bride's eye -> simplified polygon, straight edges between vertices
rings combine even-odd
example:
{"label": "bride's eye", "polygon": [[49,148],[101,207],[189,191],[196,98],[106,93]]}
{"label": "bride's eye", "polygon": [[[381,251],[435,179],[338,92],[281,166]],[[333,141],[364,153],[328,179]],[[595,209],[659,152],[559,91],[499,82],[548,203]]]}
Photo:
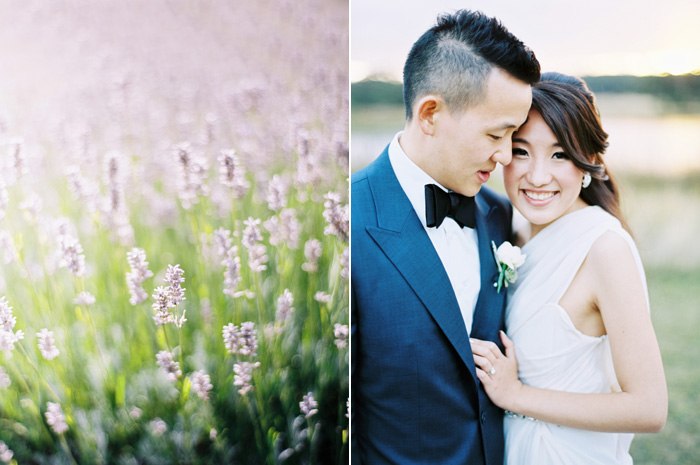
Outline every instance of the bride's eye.
{"label": "bride's eye", "polygon": [[513,157],[514,156],[528,156],[528,152],[525,149],[521,148],[514,147],[512,150]]}
{"label": "bride's eye", "polygon": [[560,160],[565,160],[570,159],[570,157],[567,153],[563,152],[557,152],[552,155],[552,158]]}

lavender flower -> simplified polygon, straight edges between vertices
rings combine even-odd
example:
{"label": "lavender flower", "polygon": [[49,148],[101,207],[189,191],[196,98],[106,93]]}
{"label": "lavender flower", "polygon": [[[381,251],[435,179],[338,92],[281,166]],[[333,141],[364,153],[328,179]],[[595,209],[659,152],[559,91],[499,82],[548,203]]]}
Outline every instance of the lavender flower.
{"label": "lavender flower", "polygon": [[120,154],[116,152],[109,152],[106,157],[106,172],[107,184],[109,191],[109,196],[106,210],[109,215],[114,215],[121,211],[124,205],[124,196],[119,167]]}
{"label": "lavender flower", "polygon": [[15,139],[10,142],[10,154],[12,158],[15,180],[19,179],[23,176],[27,174],[28,170],[27,170],[25,158],[24,154],[22,150],[23,145],[23,141],[20,139]]}
{"label": "lavender flower", "polygon": [[123,156],[117,152],[110,152],[107,156],[106,168],[107,174],[107,184],[109,192],[104,211],[110,228],[122,245],[129,245],[133,243],[134,239],[134,233],[128,217],[122,180],[123,176],[120,169],[119,161]]}
{"label": "lavender flower", "polygon": [[291,316],[294,311],[293,304],[293,294],[287,289],[285,289],[282,295],[278,298],[277,302],[277,306],[275,319],[277,322],[284,323]]}
{"label": "lavender flower", "polygon": [[303,396],[303,400],[299,404],[301,413],[308,419],[314,415],[318,413],[318,404],[315,399],[312,392],[308,392],[307,394]]}
{"label": "lavender flower", "polygon": [[90,293],[85,290],[77,295],[73,301],[74,305],[85,306],[91,306],[96,302],[96,298]]}
{"label": "lavender flower", "polygon": [[266,229],[270,232],[270,244],[275,246],[285,244],[289,248],[293,250],[297,248],[301,228],[296,216],[296,210],[287,208],[282,210],[278,216],[274,216],[267,220],[264,225]]}
{"label": "lavender flower", "polygon": [[304,251],[306,262],[301,265],[302,269],[307,272],[314,272],[318,271],[318,261],[322,253],[322,246],[320,242],[316,239],[311,239],[306,242],[304,247]]}
{"label": "lavender flower", "polygon": [[326,304],[330,302],[331,300],[331,295],[323,291],[317,291],[314,296],[314,298],[317,302]]}
{"label": "lavender flower", "polygon": [[4,462],[8,464],[12,462],[11,461],[14,455],[13,451],[2,441],[0,441],[0,461]]}
{"label": "lavender flower", "polygon": [[11,380],[9,376],[6,372],[1,366],[0,369],[0,389],[4,389],[8,388],[11,384]]}
{"label": "lavender flower", "polygon": [[327,223],[324,234],[329,235],[334,235],[344,241],[347,241],[349,236],[349,225],[348,206],[340,204],[340,194],[333,192],[329,192],[324,197],[325,201],[324,206],[325,209],[323,215]]}
{"label": "lavender flower", "polygon": [[303,130],[299,132],[298,154],[296,178],[296,182],[300,185],[310,185],[321,179],[318,156],[314,156],[310,150],[310,144],[309,135]]}
{"label": "lavender flower", "polygon": [[61,260],[59,264],[61,267],[68,268],[75,276],[80,277],[84,276],[85,272],[85,259],[82,246],[76,238],[67,234],[59,236],[58,240],[62,256]]}
{"label": "lavender flower", "polygon": [[165,280],[168,285],[167,291],[168,291],[169,302],[171,307],[175,307],[183,301],[185,300],[184,288],[181,287],[181,283],[185,282],[184,275],[184,271],[180,268],[179,263],[175,265],[168,265],[166,272]]}
{"label": "lavender flower", "polygon": [[58,356],[60,353],[55,344],[55,340],[53,332],[45,328],[41,330],[36,334],[38,341],[38,346],[41,353],[46,360],[51,360]]}
{"label": "lavender flower", "polygon": [[220,156],[218,157],[219,167],[219,177],[221,184],[232,189],[236,198],[242,198],[250,186],[245,177],[245,171],[240,165],[234,150],[230,150],[222,150]]}
{"label": "lavender flower", "polygon": [[195,155],[191,147],[188,143],[182,143],[175,147],[175,153],[179,163],[180,171],[179,196],[183,208],[187,210],[197,203],[199,197],[208,195],[209,191],[205,181],[208,169],[205,158]]}
{"label": "lavender flower", "polygon": [[241,362],[239,363],[235,363],[233,367],[234,375],[234,385],[240,387],[238,391],[239,395],[245,395],[249,392],[254,389],[252,382],[253,370],[260,366],[260,362]]}
{"label": "lavender flower", "polygon": [[0,233],[0,251],[2,254],[4,264],[10,264],[18,260],[18,254],[16,249],[11,235],[7,231],[3,230]]}
{"label": "lavender flower", "polygon": [[347,348],[348,344],[349,329],[347,325],[341,324],[334,324],[334,330],[335,344],[338,349],[342,349]]}
{"label": "lavender flower", "polygon": [[157,417],[149,422],[149,427],[151,432],[154,436],[159,437],[166,433],[168,429],[167,424],[162,419]]}
{"label": "lavender flower", "polygon": [[242,243],[247,249],[262,241],[263,237],[260,228],[260,219],[250,217],[244,221],[245,228],[244,229],[242,239]]}
{"label": "lavender flower", "polygon": [[231,231],[224,228],[218,228],[213,232],[214,243],[216,247],[216,251],[217,255],[222,261],[226,259],[229,251],[233,246],[231,236]]}
{"label": "lavender flower", "polygon": [[180,370],[179,363],[175,361],[172,353],[168,351],[160,351],[156,356],[157,362],[160,367],[164,370],[167,376],[170,381],[175,381],[182,376],[182,371]]}
{"label": "lavender flower", "polygon": [[255,324],[252,322],[243,322],[240,327],[230,323],[223,327],[222,332],[225,346],[228,352],[232,354],[238,354],[246,356],[256,356],[258,344],[255,329]]}
{"label": "lavender flower", "polygon": [[170,310],[170,302],[167,288],[160,286],[154,290],[153,296],[154,302],[152,305],[155,314],[153,318],[157,326],[162,326],[170,323],[174,323],[175,319]]}
{"label": "lavender flower", "polygon": [[340,265],[341,265],[340,274],[343,279],[348,279],[349,275],[349,248],[346,247],[343,252],[341,256]]}
{"label": "lavender flower", "polygon": [[287,203],[287,193],[289,186],[287,182],[283,178],[278,175],[274,175],[268,185],[266,199],[269,210],[278,211],[283,208],[284,208]]}
{"label": "lavender flower", "polygon": [[146,259],[146,255],[144,250],[140,248],[133,248],[127,254],[127,260],[130,266],[131,270],[126,273],[126,279],[127,285],[130,295],[130,304],[135,305],[145,301],[149,297],[143,288],[142,285],[145,280],[153,276],[153,274],[148,268],[148,262]]}
{"label": "lavender flower", "polygon": [[60,435],[64,433],[68,430],[68,426],[66,422],[65,417],[61,408],[60,404],[52,402],[47,402],[47,409],[45,413],[45,418],[47,423],[55,433]]}
{"label": "lavender flower", "polygon": [[9,304],[4,296],[0,298],[0,350],[8,352],[13,351],[15,343],[24,338],[24,333],[20,330],[15,332],[14,327],[16,323],[16,319],[13,314],[12,308]]}
{"label": "lavender flower", "polygon": [[210,381],[210,376],[206,372],[202,370],[198,370],[191,374],[189,378],[192,385],[192,388],[196,395],[200,397],[203,400],[209,400],[209,392],[212,390],[213,386]]}
{"label": "lavender flower", "polygon": [[168,265],[166,272],[165,280],[168,285],[167,287],[160,286],[155,289],[153,295],[154,303],[151,305],[155,313],[154,318],[155,323],[160,326],[171,323],[176,325],[179,329],[187,321],[185,317],[186,310],[185,309],[180,317],[176,317],[171,310],[177,307],[181,302],[185,300],[184,288],[181,287],[181,283],[184,282],[184,271],[177,265]]}
{"label": "lavender flower", "polygon": [[224,274],[224,294],[234,297],[242,296],[242,292],[236,291],[241,280],[240,271],[240,258],[237,254],[238,252],[237,247],[233,246],[227,251],[225,260],[223,262],[225,267]]}
{"label": "lavender flower", "polygon": [[98,187],[92,180],[88,179],[81,175],[80,167],[77,165],[72,165],[66,168],[65,173],[68,183],[69,188],[75,198],[85,205],[89,212],[96,212],[97,210]]}
{"label": "lavender flower", "polygon": [[251,270],[255,272],[259,272],[265,270],[268,259],[265,246],[260,243],[262,240],[262,234],[260,230],[260,220],[250,217],[244,222],[245,226],[243,233],[242,242],[248,252],[248,263]]}
{"label": "lavender flower", "polygon": [[[20,203],[19,207],[23,212],[25,217],[29,222],[34,223],[36,222],[42,209],[43,205],[41,199],[37,194],[32,192],[33,193],[28,194],[23,202]],[[0,210],[4,211],[4,207],[2,207],[2,190],[5,187],[0,187]]]}
{"label": "lavender flower", "polygon": [[215,130],[218,119],[215,114],[208,113],[205,117],[205,131],[202,138],[204,143],[208,144],[212,142],[216,139],[215,134]]}
{"label": "lavender flower", "polygon": [[139,408],[135,406],[129,410],[129,416],[133,419],[137,420],[140,419],[143,413],[142,409]]}
{"label": "lavender flower", "polygon": [[6,209],[9,204],[9,195],[5,185],[4,181],[0,181],[0,219],[4,218]]}
{"label": "lavender flower", "polygon": [[266,253],[266,249],[264,245],[260,244],[256,244],[248,249],[248,261],[250,269],[255,272],[259,272],[263,271],[267,269],[266,263],[268,262],[268,257]]}

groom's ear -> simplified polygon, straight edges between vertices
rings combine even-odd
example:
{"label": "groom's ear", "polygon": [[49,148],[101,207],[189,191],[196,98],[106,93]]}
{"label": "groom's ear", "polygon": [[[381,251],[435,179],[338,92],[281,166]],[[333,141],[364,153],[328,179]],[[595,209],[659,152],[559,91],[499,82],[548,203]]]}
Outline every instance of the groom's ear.
{"label": "groom's ear", "polygon": [[424,134],[430,136],[435,135],[435,127],[440,111],[444,111],[445,105],[444,101],[439,97],[432,95],[427,95],[418,100],[414,114],[418,124]]}

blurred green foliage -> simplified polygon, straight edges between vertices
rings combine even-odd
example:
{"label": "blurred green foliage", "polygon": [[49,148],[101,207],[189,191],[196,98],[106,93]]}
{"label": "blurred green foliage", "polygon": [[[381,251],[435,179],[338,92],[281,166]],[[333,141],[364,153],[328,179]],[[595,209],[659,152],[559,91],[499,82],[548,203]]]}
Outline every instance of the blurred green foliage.
{"label": "blurred green foliage", "polygon": [[[700,74],[687,74],[686,75],[646,76],[596,76],[584,77],[590,88],[596,93],[624,93],[645,94],[652,95],[674,106],[677,111],[686,112],[695,112],[700,110]],[[359,107],[379,105],[403,105],[402,88],[402,83],[368,79],[353,83],[351,89],[351,100],[353,107]]]}

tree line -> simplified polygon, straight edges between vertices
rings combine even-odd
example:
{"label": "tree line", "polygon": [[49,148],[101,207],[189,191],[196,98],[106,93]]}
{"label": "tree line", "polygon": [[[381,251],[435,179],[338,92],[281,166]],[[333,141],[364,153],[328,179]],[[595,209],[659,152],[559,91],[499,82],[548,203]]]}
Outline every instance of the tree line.
{"label": "tree line", "polygon": [[[628,93],[652,95],[665,101],[681,110],[691,111],[700,107],[700,72],[682,75],[638,76],[625,75],[609,76],[597,76],[583,77],[595,94],[609,93],[616,94]],[[380,105],[403,105],[402,84],[398,82],[370,79],[352,83],[351,92],[351,99],[352,105],[358,107]]]}

